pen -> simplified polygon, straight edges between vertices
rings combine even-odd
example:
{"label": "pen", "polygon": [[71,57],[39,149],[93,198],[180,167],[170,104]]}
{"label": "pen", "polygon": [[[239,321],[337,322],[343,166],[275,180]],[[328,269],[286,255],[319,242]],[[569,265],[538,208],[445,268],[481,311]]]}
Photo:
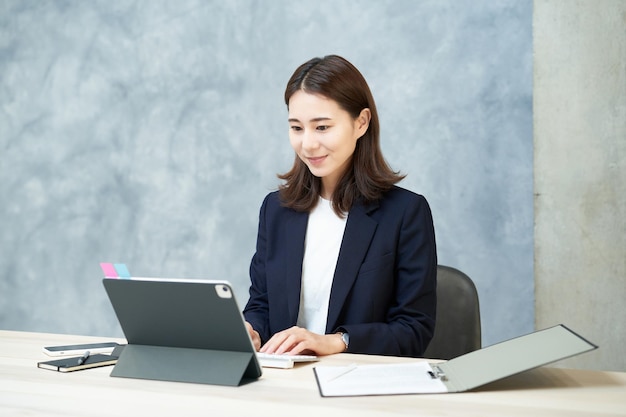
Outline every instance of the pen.
{"label": "pen", "polygon": [[333,377],[327,380],[327,382],[329,382],[339,378],[356,369],[357,369],[357,364],[355,363],[352,364],[346,367],[346,369],[333,376]]}
{"label": "pen", "polygon": [[78,365],[80,365],[84,364],[87,359],[88,359],[90,355],[90,351],[86,351],[78,360]]}

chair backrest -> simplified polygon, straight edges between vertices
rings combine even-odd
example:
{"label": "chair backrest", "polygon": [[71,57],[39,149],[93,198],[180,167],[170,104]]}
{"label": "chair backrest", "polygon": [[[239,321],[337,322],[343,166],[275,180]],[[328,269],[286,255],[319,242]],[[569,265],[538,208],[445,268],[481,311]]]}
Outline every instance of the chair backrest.
{"label": "chair backrest", "polygon": [[437,300],[435,332],[433,338],[424,354],[425,358],[448,360],[481,348],[481,326],[478,294],[474,283],[466,274],[452,267],[437,265]]}

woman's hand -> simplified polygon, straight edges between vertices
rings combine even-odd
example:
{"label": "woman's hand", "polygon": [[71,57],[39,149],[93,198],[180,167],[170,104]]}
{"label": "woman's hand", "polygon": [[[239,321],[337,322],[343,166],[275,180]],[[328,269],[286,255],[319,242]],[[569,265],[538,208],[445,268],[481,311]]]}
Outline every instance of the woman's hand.
{"label": "woman's hand", "polygon": [[249,333],[255,350],[258,352],[261,346],[261,341],[260,336],[258,332],[254,330],[250,323],[249,324],[246,320],[245,325]]}
{"label": "woman's hand", "polygon": [[311,332],[304,328],[295,326],[277,333],[260,349],[260,352],[280,354],[314,354],[320,356],[343,352],[346,348],[340,334],[336,334],[322,335]]}

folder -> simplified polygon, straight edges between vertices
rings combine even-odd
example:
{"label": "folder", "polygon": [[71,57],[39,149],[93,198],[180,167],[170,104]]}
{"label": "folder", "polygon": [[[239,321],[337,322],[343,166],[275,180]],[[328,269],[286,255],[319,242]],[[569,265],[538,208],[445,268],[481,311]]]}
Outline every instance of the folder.
{"label": "folder", "polygon": [[316,366],[314,370],[320,394],[325,397],[372,395],[453,393],[467,391],[509,376],[563,359],[596,349],[595,345],[561,324],[556,326],[495,344],[441,363],[431,363],[424,361],[410,363],[351,366],[342,367],[330,366]]}

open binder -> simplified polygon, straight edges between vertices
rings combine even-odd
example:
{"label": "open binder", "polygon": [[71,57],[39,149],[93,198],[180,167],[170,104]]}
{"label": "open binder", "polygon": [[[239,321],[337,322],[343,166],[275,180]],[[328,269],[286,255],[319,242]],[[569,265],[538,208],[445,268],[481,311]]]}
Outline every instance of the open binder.
{"label": "open binder", "polygon": [[326,366],[316,366],[314,370],[321,396],[344,396],[441,393],[464,392],[503,378],[553,362],[596,349],[596,346],[563,325],[553,327],[495,344],[441,363],[431,363],[424,361],[396,364],[350,366],[346,367]]}
{"label": "open binder", "polygon": [[257,379],[262,372],[242,316],[229,283],[225,281],[189,280],[146,278],[116,279],[104,278],[103,283],[128,343],[123,349],[110,376],[235,386]]}

